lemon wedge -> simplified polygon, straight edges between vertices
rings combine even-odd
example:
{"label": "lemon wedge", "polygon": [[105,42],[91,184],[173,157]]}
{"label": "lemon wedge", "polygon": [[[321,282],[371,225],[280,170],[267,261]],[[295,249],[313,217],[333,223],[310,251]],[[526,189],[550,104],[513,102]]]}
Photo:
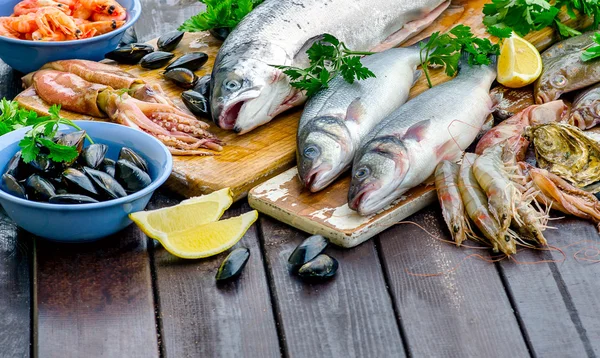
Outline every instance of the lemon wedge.
{"label": "lemon wedge", "polygon": [[214,192],[210,194],[192,198],[182,201],[179,205],[150,211],[143,211],[129,214],[130,219],[135,222],[145,234],[152,238],[157,238],[160,234],[184,231],[205,224],[219,220],[223,213],[233,203],[231,191],[227,188]]}
{"label": "lemon wedge", "polygon": [[163,246],[167,251],[176,256],[181,258],[192,259],[202,258],[212,256],[222,252],[230,248],[239,241],[250,227],[258,218],[258,212],[254,210],[239,216],[224,220],[204,224],[188,230],[169,233],[163,233],[155,237]]}
{"label": "lemon wedge", "polygon": [[530,43],[517,35],[514,32],[511,37],[504,40],[501,47],[497,67],[498,72],[497,79],[500,84],[510,88],[518,88],[523,87],[532,83],[541,75],[542,69],[542,61],[539,51]]}

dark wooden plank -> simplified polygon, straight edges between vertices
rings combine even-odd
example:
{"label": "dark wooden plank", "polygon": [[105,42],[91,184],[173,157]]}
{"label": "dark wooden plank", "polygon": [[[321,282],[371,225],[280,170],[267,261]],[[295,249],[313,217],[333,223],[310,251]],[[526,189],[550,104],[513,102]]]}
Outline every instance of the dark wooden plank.
{"label": "dark wooden plank", "polygon": [[31,277],[30,273],[31,259],[31,241],[18,236],[19,230],[11,219],[7,217],[4,211],[0,206],[0,357],[30,357],[31,329]]}
{"label": "dark wooden plank", "polygon": [[132,225],[120,233],[97,242],[86,244],[62,244],[36,239],[35,279],[37,292],[35,305],[37,336],[37,353],[45,357],[155,357],[159,355],[158,349],[150,267],[146,244],[146,238],[136,226]]}
{"label": "dark wooden plank", "polygon": [[[475,259],[466,259],[458,269],[443,275],[432,277],[422,277],[409,274],[446,272],[458,265],[468,253],[452,245],[436,241],[414,225],[404,224],[392,228],[379,235],[379,247],[405,335],[410,354],[415,357],[524,357],[529,355],[524,339],[495,265]],[[425,227],[433,234],[448,240],[440,210],[429,208],[408,219]]]}
{"label": "dark wooden plank", "polygon": [[600,286],[598,282],[600,267],[597,263],[576,260],[573,256],[578,250],[590,248],[590,254],[597,254],[600,243],[600,239],[595,226],[576,219],[566,219],[550,224],[558,229],[545,231],[549,244],[564,249],[567,258],[562,262],[564,256],[557,251],[549,252],[541,252],[525,251],[516,256],[518,261],[525,262],[538,262],[542,260],[555,260],[560,262],[529,265],[519,265],[512,262],[504,262],[500,265],[521,321],[533,351],[538,357],[594,357],[600,355],[600,321],[597,316],[600,309]]}
{"label": "dark wooden plank", "polygon": [[400,333],[375,247],[372,241],[368,242],[350,250],[329,247],[326,252],[340,261],[339,273],[330,281],[325,283],[308,284],[289,274],[287,264],[288,257],[295,248],[307,235],[269,218],[262,216],[260,222],[264,240],[264,247],[273,294],[275,298],[278,318],[285,342],[284,349],[290,357],[403,357],[405,353]]}
{"label": "dark wooden plank", "polygon": [[157,37],[169,31],[175,30],[188,18],[204,10],[206,6],[199,1],[191,0],[173,1],[149,0],[142,0],[143,12],[135,27],[136,32],[140,41],[147,41]]}
{"label": "dark wooden plank", "polygon": [[[262,256],[258,239],[257,226],[253,225],[237,245],[249,248],[251,255],[242,275],[237,281],[218,286],[214,278],[217,270],[227,253],[200,260],[187,260],[179,259],[170,254],[156,241],[154,259],[156,281],[160,306],[160,317],[162,329],[161,340],[166,357],[279,357],[280,353],[278,338]],[[235,204],[224,216],[224,218],[238,215],[251,210],[246,201]],[[171,197],[163,196],[158,200],[153,201],[152,208],[174,205],[178,202]]]}

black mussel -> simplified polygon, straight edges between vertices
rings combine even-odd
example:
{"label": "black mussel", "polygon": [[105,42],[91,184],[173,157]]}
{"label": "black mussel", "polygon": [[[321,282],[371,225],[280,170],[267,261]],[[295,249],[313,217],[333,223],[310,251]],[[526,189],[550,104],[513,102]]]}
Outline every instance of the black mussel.
{"label": "black mussel", "polygon": [[220,266],[215,277],[217,281],[228,281],[236,278],[240,275],[248,261],[250,254],[249,249],[241,247],[234,250],[226,257]]}
{"label": "black mussel", "polygon": [[8,193],[21,198],[27,199],[26,191],[24,187],[18,181],[15,177],[10,174],[6,173],[2,175],[2,186],[4,190]]}
{"label": "black mussel", "polygon": [[74,168],[68,168],[62,173],[63,180],[70,192],[75,193],[82,194],[88,196],[92,196],[97,197],[99,194],[91,179],[82,172]]}
{"label": "black mussel", "polygon": [[21,159],[21,151],[18,151],[11,159],[6,167],[5,173],[10,175],[16,178],[19,178],[21,173],[19,172],[23,171],[23,167]]}
{"label": "black mussel", "polygon": [[105,57],[120,63],[129,64],[136,64],[146,55],[150,53],[154,52],[154,47],[148,44],[140,43],[133,43],[118,48],[106,54],[105,53]]}
{"label": "black mussel", "polygon": [[174,50],[183,38],[185,32],[177,31],[172,31],[159,37],[157,42],[157,46],[160,51],[165,51],[169,52]]}
{"label": "black mussel", "polygon": [[209,30],[209,33],[214,37],[219,40],[223,41],[227,38],[231,31],[231,28],[225,27],[221,27],[219,28],[214,28]]}
{"label": "black mussel", "polygon": [[328,244],[328,240],[320,235],[313,235],[306,239],[296,247],[296,248],[289,257],[288,262],[290,269],[293,273],[297,272],[300,267],[308,262],[312,260],[324,251]]}
{"label": "black mussel", "polygon": [[86,132],[83,130],[79,131],[67,133],[64,133],[56,139],[56,143],[63,145],[70,146],[75,146],[78,153],[81,153],[82,151],[86,136]]}
{"label": "black mussel", "polygon": [[48,201],[50,197],[56,195],[54,186],[47,180],[40,176],[36,174],[32,175],[26,180],[25,185],[28,198],[33,200],[40,201]]}
{"label": "black mussel", "polygon": [[49,203],[60,204],[79,204],[94,203],[98,203],[98,201],[88,196],[76,194],[70,194],[58,194],[53,196],[49,198]]}
{"label": "black mussel", "polygon": [[205,97],[205,98],[209,98],[210,96],[210,87],[211,75],[206,75],[199,78],[194,87],[193,90],[199,93]]}
{"label": "black mussel", "polygon": [[141,59],[140,64],[141,67],[147,69],[157,69],[163,67],[168,64],[168,63],[175,55],[169,52],[157,51],[146,55]]}
{"label": "black mussel", "polygon": [[115,165],[116,165],[115,161],[109,158],[105,158],[102,164],[100,165],[99,170],[100,170],[110,175],[114,178],[115,176]]}
{"label": "black mussel", "polygon": [[59,188],[55,191],[56,195],[62,195],[67,194],[69,193],[67,189],[63,188]]}
{"label": "black mussel", "polygon": [[134,164],[126,160],[122,159],[117,161],[115,168],[115,177],[125,190],[129,192],[136,192],[148,186],[152,181],[149,175],[144,171],[139,168]]}
{"label": "black mussel", "polygon": [[185,68],[174,68],[164,73],[164,76],[170,80],[178,86],[185,89],[189,89],[193,87],[197,80],[197,76],[190,70]]}
{"label": "black mussel", "polygon": [[318,280],[330,278],[336,274],[339,265],[337,260],[325,254],[320,254],[315,258],[300,267],[298,271],[298,276],[304,279],[309,280]]}
{"label": "black mussel", "polygon": [[43,154],[38,154],[35,159],[29,162],[29,165],[34,169],[39,172],[48,172],[52,170],[55,165],[54,164],[51,159],[49,159],[47,155]]}
{"label": "black mussel", "polygon": [[120,41],[119,46],[120,47],[134,43],[138,43],[137,35],[134,29],[134,27],[130,27],[125,31],[123,36]]}
{"label": "black mussel", "polygon": [[121,185],[112,177],[106,173],[91,168],[85,167],[84,171],[96,185],[105,195],[109,199],[115,199],[127,196],[127,194]]}
{"label": "black mussel", "polygon": [[185,68],[191,71],[195,71],[201,68],[208,60],[208,54],[201,52],[192,52],[184,55],[178,58],[166,67],[164,71],[168,71],[177,68]]}
{"label": "black mussel", "polygon": [[187,90],[182,93],[182,101],[190,111],[194,114],[198,116],[208,116],[210,112],[209,107],[208,100],[201,94],[193,90]]}
{"label": "black mussel", "polygon": [[141,157],[141,156],[131,149],[127,147],[122,147],[119,154],[118,160],[120,160],[124,159],[132,163],[145,172],[148,173],[148,165],[145,159]]}
{"label": "black mussel", "polygon": [[84,166],[90,167],[96,169],[102,164],[105,158],[106,153],[108,150],[108,146],[105,144],[95,143],[90,145],[84,149],[80,156],[80,163]]}

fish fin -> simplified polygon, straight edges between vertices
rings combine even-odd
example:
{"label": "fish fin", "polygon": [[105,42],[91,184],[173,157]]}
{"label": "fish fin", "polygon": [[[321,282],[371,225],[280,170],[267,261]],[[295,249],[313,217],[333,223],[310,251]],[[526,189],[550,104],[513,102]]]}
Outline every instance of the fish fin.
{"label": "fish fin", "polygon": [[308,54],[307,56],[307,50],[315,43],[321,40],[323,40],[325,34],[321,34],[308,39],[296,54],[294,58],[293,63],[296,65],[301,64],[305,64],[307,68],[309,64]]}
{"label": "fish fin", "polygon": [[422,140],[431,124],[431,120],[425,120],[417,123],[410,127],[405,133],[403,137],[403,139],[413,139],[417,141],[418,142]]}
{"label": "fish fin", "polygon": [[490,130],[491,130],[494,124],[494,116],[491,112],[486,119],[480,131],[476,136],[476,140],[478,140],[482,137]]}
{"label": "fish fin", "polygon": [[457,67],[457,73],[460,73],[462,69],[467,68],[469,65],[469,59],[470,53],[469,53],[465,51],[461,53],[459,61]]}
{"label": "fish fin", "polygon": [[441,161],[444,160],[448,160],[453,162],[457,162],[461,157],[464,149],[459,147],[458,143],[454,139],[450,139],[441,145],[435,148],[436,157]]}
{"label": "fish fin", "polygon": [[492,111],[495,110],[498,105],[502,102],[503,98],[503,93],[499,92],[497,92],[495,93],[490,95],[492,102]]}
{"label": "fish fin", "polygon": [[406,47],[407,48],[413,49],[416,50],[421,50],[421,47],[426,45],[429,41],[431,37],[432,36],[429,36],[411,45]]}
{"label": "fish fin", "polygon": [[362,98],[358,97],[352,101],[347,110],[346,116],[345,119],[347,121],[352,121],[358,123],[360,123],[366,111],[365,108],[361,102],[361,99]]}
{"label": "fish fin", "polygon": [[416,70],[414,74],[413,81],[413,85],[412,83],[413,87],[417,81],[422,77],[423,73],[423,71],[421,70]]}

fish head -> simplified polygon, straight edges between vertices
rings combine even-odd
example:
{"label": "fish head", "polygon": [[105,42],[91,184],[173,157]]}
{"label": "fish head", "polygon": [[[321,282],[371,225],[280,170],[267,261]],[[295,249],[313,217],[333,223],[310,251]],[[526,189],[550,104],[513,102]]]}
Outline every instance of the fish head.
{"label": "fish head", "polygon": [[410,162],[407,150],[402,143],[394,137],[376,139],[377,143],[369,143],[364,154],[358,156],[353,164],[352,178],[348,195],[348,204],[350,208],[357,211],[364,216],[376,213],[392,203],[400,195],[399,188],[410,169]]}
{"label": "fish head", "polygon": [[221,128],[242,134],[268,122],[278,114],[296,104],[295,100],[302,95],[290,86],[287,76],[279,69],[259,60],[247,58],[242,58],[226,62],[220,62],[213,70],[211,85],[211,109],[214,122]]}
{"label": "fish head", "polygon": [[563,93],[567,92],[572,85],[570,82],[577,81],[578,73],[582,72],[574,65],[558,63],[550,66],[545,70],[534,84],[535,100],[537,104],[547,103],[558,99]]}
{"label": "fish head", "polygon": [[352,160],[354,152],[352,139],[347,127],[344,124],[342,118],[331,116],[324,116],[312,120],[298,132],[297,163],[299,177],[306,188],[313,192],[319,191],[323,189],[336,179],[340,174],[348,168]]}

